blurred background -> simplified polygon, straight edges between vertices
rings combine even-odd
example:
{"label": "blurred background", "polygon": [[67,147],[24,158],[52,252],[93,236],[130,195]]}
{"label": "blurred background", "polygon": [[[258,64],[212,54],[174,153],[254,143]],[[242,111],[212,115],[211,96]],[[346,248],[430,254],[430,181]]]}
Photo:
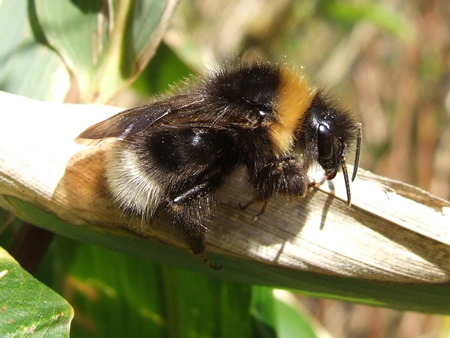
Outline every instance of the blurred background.
{"label": "blurred background", "polygon": [[[382,1],[364,1],[218,0],[185,0],[180,2],[162,45],[143,76],[155,79],[155,83],[172,83],[192,72],[201,74],[228,58],[239,55],[292,64],[303,71],[314,84],[325,87],[339,100],[341,105],[353,111],[363,125],[363,144],[361,166],[378,174],[418,186],[444,199],[450,199],[450,6],[449,0],[413,1],[386,0]],[[321,299],[298,296],[308,310],[333,337],[449,337],[450,320],[446,317],[395,311]],[[161,67],[170,58],[179,59],[184,68]],[[143,88],[148,81],[139,79],[133,87],[142,93],[150,88]],[[156,92],[167,88],[156,87],[149,90]],[[126,94],[117,101],[125,104]],[[166,77],[168,81],[160,81],[161,77]]]}

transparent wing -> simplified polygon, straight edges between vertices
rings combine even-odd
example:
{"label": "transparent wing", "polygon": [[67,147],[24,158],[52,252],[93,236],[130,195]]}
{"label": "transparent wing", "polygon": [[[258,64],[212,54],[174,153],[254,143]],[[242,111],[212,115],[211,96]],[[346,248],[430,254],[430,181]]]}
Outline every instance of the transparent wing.
{"label": "transparent wing", "polygon": [[168,102],[159,102],[140,107],[130,109],[117,114],[88,128],[79,135],[78,138],[87,139],[96,139],[100,140],[106,138],[112,137],[120,139],[124,139],[143,131],[159,120],[168,115],[172,110]]}

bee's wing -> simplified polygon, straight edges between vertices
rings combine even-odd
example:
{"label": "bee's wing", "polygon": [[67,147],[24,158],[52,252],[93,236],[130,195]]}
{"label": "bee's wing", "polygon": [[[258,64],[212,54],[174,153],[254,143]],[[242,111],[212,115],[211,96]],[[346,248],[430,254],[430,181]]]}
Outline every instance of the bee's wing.
{"label": "bee's wing", "polygon": [[238,116],[228,113],[227,109],[220,108],[207,102],[206,98],[202,93],[195,95],[188,93],[173,96],[169,98],[152,103],[145,106],[133,108],[122,112],[110,118],[89,127],[78,136],[78,140],[82,139],[95,140],[91,144],[95,144],[106,138],[112,137],[123,140],[143,131],[156,124],[162,124],[174,126],[209,127],[213,124],[215,128],[229,128],[237,125],[241,128],[251,128],[257,124],[257,120],[250,118],[245,114]]}
{"label": "bee's wing", "polygon": [[144,130],[171,112],[171,106],[166,102],[159,102],[144,106],[130,109],[117,114],[107,119],[89,127],[78,136],[78,139],[90,139],[99,140],[111,137],[123,140]]}

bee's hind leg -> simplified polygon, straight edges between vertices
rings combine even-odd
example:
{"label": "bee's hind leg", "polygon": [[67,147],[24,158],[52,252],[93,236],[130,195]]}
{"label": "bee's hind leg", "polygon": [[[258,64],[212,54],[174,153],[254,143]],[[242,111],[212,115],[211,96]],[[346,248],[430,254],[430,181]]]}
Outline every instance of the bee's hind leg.
{"label": "bee's hind leg", "polygon": [[212,208],[216,201],[214,189],[214,184],[209,181],[200,183],[187,191],[169,199],[166,203],[166,210],[173,219],[175,224],[186,236],[190,249],[193,254],[198,256],[210,267],[217,270],[221,268],[221,266],[209,260],[205,252],[205,233],[209,230],[205,224],[211,220],[212,216]]}

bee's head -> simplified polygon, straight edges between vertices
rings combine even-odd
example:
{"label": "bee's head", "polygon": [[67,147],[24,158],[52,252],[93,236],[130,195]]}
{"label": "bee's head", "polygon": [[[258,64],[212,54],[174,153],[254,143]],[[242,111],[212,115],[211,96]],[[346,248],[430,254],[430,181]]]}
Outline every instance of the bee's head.
{"label": "bee's head", "polygon": [[298,139],[305,145],[304,154],[306,162],[309,166],[312,162],[317,162],[324,169],[327,179],[330,180],[334,178],[339,169],[343,170],[347,191],[348,203],[350,206],[351,200],[348,176],[346,166],[346,157],[349,148],[355,139],[357,140],[354,169],[352,179],[354,180],[358,167],[361,136],[361,124],[355,123],[348,112],[340,110],[328,99],[321,93],[317,93],[311,105],[307,111],[301,129],[298,133]]}

